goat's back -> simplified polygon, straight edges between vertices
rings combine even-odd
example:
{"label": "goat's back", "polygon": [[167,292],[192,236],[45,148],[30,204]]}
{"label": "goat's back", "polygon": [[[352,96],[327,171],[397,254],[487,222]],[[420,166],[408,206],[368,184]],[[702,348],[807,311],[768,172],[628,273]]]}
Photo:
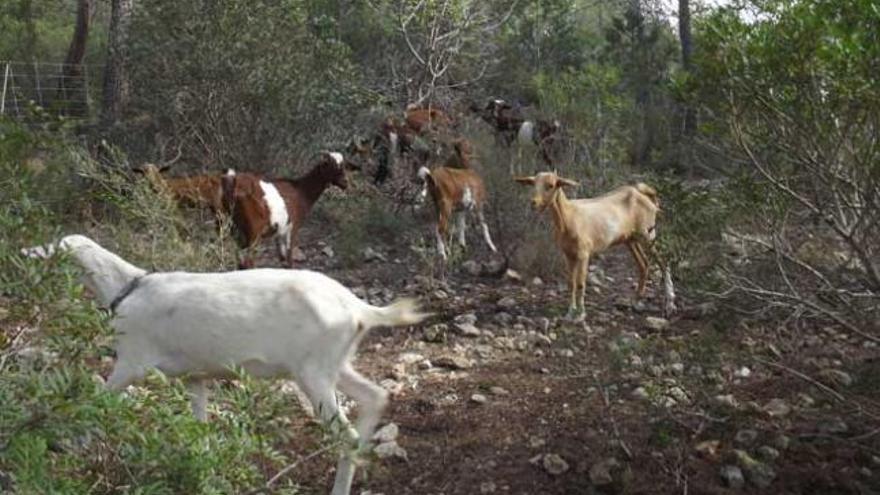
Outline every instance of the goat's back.
{"label": "goat's back", "polygon": [[[118,332],[120,357],[131,352],[146,366],[155,366],[170,375],[189,373],[211,376],[226,375],[230,366],[241,366],[257,376],[275,376],[295,374],[298,368],[316,359],[336,363],[353,352],[357,336],[375,308],[360,300],[349,290],[334,280],[319,273],[305,270],[257,269],[235,272],[202,274],[179,272],[150,274],[120,305],[113,323]],[[321,349],[321,356],[310,355],[313,349]]]}
{"label": "goat's back", "polygon": [[576,199],[570,202],[575,208],[575,217],[571,221],[576,225],[575,229],[590,239],[595,249],[601,250],[627,239],[636,234],[644,234],[649,228],[654,226],[659,209],[651,198],[634,186],[622,186],[595,198]]}
{"label": "goat's back", "polygon": [[462,169],[442,166],[431,170],[431,176],[435,196],[441,196],[456,201],[460,201],[465,190],[469,189],[476,204],[482,204],[486,199],[486,192],[484,183],[481,177],[472,169]]}

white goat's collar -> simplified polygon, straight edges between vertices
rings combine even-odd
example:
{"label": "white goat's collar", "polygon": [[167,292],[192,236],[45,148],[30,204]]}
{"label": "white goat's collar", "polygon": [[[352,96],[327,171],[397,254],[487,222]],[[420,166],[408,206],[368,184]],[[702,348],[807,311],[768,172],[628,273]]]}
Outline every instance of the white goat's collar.
{"label": "white goat's collar", "polygon": [[138,288],[143,278],[150,274],[149,273],[135,277],[127,284],[126,284],[114,298],[108,307],[111,314],[115,314],[118,306],[133,292]]}

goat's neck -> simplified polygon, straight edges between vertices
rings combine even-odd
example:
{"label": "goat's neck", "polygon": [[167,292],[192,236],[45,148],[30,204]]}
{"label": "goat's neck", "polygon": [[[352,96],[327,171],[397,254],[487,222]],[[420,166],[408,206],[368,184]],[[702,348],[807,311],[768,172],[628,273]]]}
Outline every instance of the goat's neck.
{"label": "goat's neck", "polygon": [[550,214],[556,231],[560,234],[564,234],[567,230],[567,224],[566,224],[568,216],[569,202],[563,190],[561,188],[557,190],[552,199],[549,206],[551,211]]}
{"label": "goat's neck", "polygon": [[300,192],[307,203],[306,208],[310,209],[329,185],[330,183],[319,169],[319,164],[304,176],[290,181]]}
{"label": "goat's neck", "polygon": [[109,305],[134,278],[146,275],[146,271],[127,262],[120,257],[96,244],[86,246],[80,246],[73,250],[72,254],[75,259],[85,271],[83,282],[97,297],[104,307]]}

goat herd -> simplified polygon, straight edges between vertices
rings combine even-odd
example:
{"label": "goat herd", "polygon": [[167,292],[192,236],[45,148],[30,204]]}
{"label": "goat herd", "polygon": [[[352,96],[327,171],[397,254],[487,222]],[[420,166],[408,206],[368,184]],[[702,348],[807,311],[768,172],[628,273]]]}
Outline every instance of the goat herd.
{"label": "goat herd", "polygon": [[[348,446],[360,448],[369,442],[386,404],[389,393],[354,370],[350,361],[360,341],[371,327],[414,325],[426,318],[412,299],[402,299],[386,307],[371,306],[335,280],[314,271],[263,268],[220,273],[150,273],[131,264],[86,237],[72,234],[52,245],[23,249],[25,256],[45,258],[64,250],[83,270],[83,282],[113,314],[117,360],[106,387],[118,391],[143,378],[151,368],[184,379],[191,394],[194,416],[206,420],[207,380],[231,375],[231,368],[240,368],[255,376],[294,378],[323,421],[345,438]],[[164,178],[156,166],[143,169],[149,178],[180,201],[198,204],[231,216],[239,245],[246,250],[239,261],[242,268],[253,267],[252,252],[262,238],[273,237],[280,259],[290,267],[298,229],[320,195],[331,184],[343,189],[348,186],[348,172],[362,167],[340,152],[324,152],[306,175],[296,179],[270,179],[256,174],[230,171],[223,175]],[[564,189],[578,184],[549,171],[513,179],[532,188],[532,205],[539,213],[549,209],[556,242],[568,263],[571,291],[569,318],[584,318],[584,293],[590,256],[615,245],[626,244],[639,270],[638,293],[642,295],[649,272],[648,257],[660,204],[655,190],[644,184],[620,187],[595,199],[568,200]],[[422,183],[422,198],[430,194],[437,214],[436,240],[438,252],[445,260],[449,218],[456,212],[458,241],[464,245],[464,211],[475,212],[490,250],[496,251],[482,212],[487,192],[479,175],[469,166],[470,142],[454,139],[453,154],[440,166],[419,165],[413,175]],[[394,118],[386,119],[373,142],[355,141],[347,152],[363,159],[386,143],[386,156],[414,146],[415,138],[437,125],[452,125],[448,117],[437,109],[408,108],[403,125]],[[538,140],[540,153],[549,162],[543,146],[560,124],[531,123],[515,116],[510,106],[494,98],[484,109],[476,108],[484,119],[493,123],[504,140],[525,137]],[[346,449],[339,458],[332,494],[349,494],[355,470],[355,450]],[[360,405],[356,428],[352,428],[337,402],[337,389]],[[672,310],[672,283],[667,270],[663,274],[668,312]],[[373,179],[383,181],[393,172],[386,162],[378,167]]]}

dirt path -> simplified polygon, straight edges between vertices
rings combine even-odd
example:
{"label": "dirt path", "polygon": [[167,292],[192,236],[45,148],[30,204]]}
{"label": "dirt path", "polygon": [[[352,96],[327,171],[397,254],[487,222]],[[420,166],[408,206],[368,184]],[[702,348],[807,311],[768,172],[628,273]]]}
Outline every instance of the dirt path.
{"label": "dirt path", "polygon": [[[437,316],[426,325],[406,330],[376,330],[362,345],[355,366],[394,393],[384,420],[399,425],[398,442],[407,456],[376,459],[358,478],[355,493],[428,494],[721,493],[880,493],[879,402],[873,385],[880,384],[876,349],[837,333],[811,343],[756,329],[729,328],[722,313],[707,308],[686,310],[661,331],[650,329],[646,318],[660,315],[659,298],[651,289],[643,303],[632,304],[633,273],[625,253],[613,253],[600,259],[592,277],[586,322],[574,325],[559,318],[567,301],[565,288],[556,279],[537,286],[529,281],[477,278],[453,272],[444,284],[421,277],[409,261],[368,263],[358,270],[325,269],[374,303],[386,302],[399,294],[418,295]],[[755,356],[771,362],[788,363],[812,375],[828,369],[849,369],[856,385],[844,386],[845,401],[783,369],[754,361]],[[304,467],[299,479],[316,494],[327,490],[334,461],[328,457]],[[746,481],[721,479],[721,468],[738,470]],[[455,317],[474,323],[468,336],[456,328]],[[452,369],[442,361],[457,358],[465,369]]]}

